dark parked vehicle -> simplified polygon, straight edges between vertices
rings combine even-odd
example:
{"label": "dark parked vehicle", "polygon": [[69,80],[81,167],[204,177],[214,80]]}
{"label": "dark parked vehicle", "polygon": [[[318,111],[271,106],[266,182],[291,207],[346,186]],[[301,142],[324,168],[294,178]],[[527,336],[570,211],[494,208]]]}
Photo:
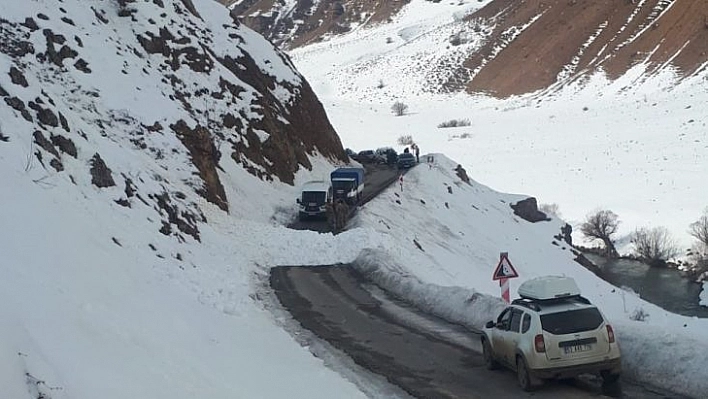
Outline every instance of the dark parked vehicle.
{"label": "dark parked vehicle", "polygon": [[377,163],[392,165],[396,164],[398,154],[393,148],[389,147],[383,147],[376,150]]}
{"label": "dark parked vehicle", "polygon": [[397,164],[399,169],[406,168],[410,168],[416,165],[416,159],[414,155],[410,153],[403,153],[399,155],[398,154],[398,159]]}
{"label": "dark parked vehicle", "polygon": [[372,150],[364,150],[359,152],[355,158],[358,162],[363,163],[375,163],[376,161],[376,155],[374,151]]}

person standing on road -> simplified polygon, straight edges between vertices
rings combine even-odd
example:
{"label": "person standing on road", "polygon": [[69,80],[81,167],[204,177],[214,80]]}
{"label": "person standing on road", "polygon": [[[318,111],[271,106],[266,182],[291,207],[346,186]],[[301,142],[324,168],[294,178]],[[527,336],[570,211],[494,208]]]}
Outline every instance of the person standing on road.
{"label": "person standing on road", "polygon": [[333,230],[337,229],[336,228],[335,223],[335,215],[334,204],[333,204],[331,199],[328,199],[325,205],[326,214],[327,222],[328,226]]}
{"label": "person standing on road", "polygon": [[417,145],[416,143],[415,148],[415,153],[416,159],[416,163],[419,163],[419,155],[420,151],[418,146]]}
{"label": "person standing on road", "polygon": [[401,192],[403,192],[403,174],[402,172],[399,176],[399,181]]}
{"label": "person standing on road", "polygon": [[335,228],[335,232],[339,232],[339,231],[343,230],[346,224],[349,209],[342,199],[339,199],[335,207],[335,213],[336,223],[337,227]]}

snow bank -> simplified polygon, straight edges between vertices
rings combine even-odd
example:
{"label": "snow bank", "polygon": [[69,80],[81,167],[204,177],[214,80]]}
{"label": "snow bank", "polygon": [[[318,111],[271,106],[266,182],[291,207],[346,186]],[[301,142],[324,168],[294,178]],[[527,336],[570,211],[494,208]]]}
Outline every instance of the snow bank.
{"label": "snow bank", "polygon": [[[708,320],[675,315],[644,301],[635,294],[617,288],[602,280],[574,261],[574,254],[566,244],[554,236],[559,234],[563,222],[556,219],[534,223],[528,222],[515,215],[510,205],[527,197],[499,193],[472,180],[467,184],[456,173],[457,163],[439,154],[434,154],[436,166],[419,165],[405,175],[403,192],[398,186],[390,188],[376,199],[364,206],[353,223],[367,229],[373,229],[384,237],[375,247],[363,251],[355,261],[355,266],[378,284],[415,304],[420,308],[456,323],[479,329],[503,308],[498,283],[492,281],[492,274],[498,262],[500,252],[507,252],[520,277],[511,281],[511,295],[516,298],[518,286],[524,281],[542,275],[562,275],[574,277],[584,295],[601,308],[615,328],[621,346],[625,373],[636,380],[664,387],[683,394],[699,397],[708,389],[708,372],[703,365],[708,361],[708,352],[696,349],[708,346]],[[649,316],[642,321],[633,321],[633,315],[639,309]]]}

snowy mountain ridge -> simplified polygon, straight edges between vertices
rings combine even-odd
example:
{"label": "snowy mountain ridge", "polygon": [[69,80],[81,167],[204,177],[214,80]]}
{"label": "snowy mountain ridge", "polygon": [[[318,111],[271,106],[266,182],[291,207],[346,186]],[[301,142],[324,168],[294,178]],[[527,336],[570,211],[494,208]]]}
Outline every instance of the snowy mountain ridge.
{"label": "snowy mountain ridge", "polygon": [[[636,65],[645,65],[642,82],[666,71],[675,72],[676,82],[705,72],[708,64],[708,3],[662,0],[616,1],[589,1],[577,0],[531,1],[499,0],[489,1],[431,2],[427,0],[411,0],[394,2],[385,9],[380,1],[320,1],[312,3],[239,0],[229,2],[233,11],[245,23],[285,48],[293,49],[347,36],[360,29],[375,29],[380,35],[378,44],[384,53],[401,53],[401,47],[409,47],[408,72],[427,77],[432,81],[429,89],[436,93],[465,92],[472,94],[483,93],[505,98],[510,96],[549,90],[553,91],[572,83],[585,82],[594,74],[601,73],[613,81],[626,74]],[[392,22],[405,18],[410,8],[422,7],[424,3],[441,15],[451,8],[455,9],[455,19],[418,29],[418,34],[437,39],[435,47],[419,49],[406,32],[387,28]],[[385,68],[388,60],[384,59],[374,67]],[[446,55],[436,59],[435,54],[445,51]]]}

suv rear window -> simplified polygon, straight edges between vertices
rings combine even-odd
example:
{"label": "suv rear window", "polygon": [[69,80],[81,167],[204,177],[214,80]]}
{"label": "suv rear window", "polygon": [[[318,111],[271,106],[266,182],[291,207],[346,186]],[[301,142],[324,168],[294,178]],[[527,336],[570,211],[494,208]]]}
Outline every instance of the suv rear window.
{"label": "suv rear window", "polygon": [[555,335],[569,334],[597,329],[603,322],[603,318],[598,309],[594,308],[588,308],[541,315],[540,318],[543,330]]}

